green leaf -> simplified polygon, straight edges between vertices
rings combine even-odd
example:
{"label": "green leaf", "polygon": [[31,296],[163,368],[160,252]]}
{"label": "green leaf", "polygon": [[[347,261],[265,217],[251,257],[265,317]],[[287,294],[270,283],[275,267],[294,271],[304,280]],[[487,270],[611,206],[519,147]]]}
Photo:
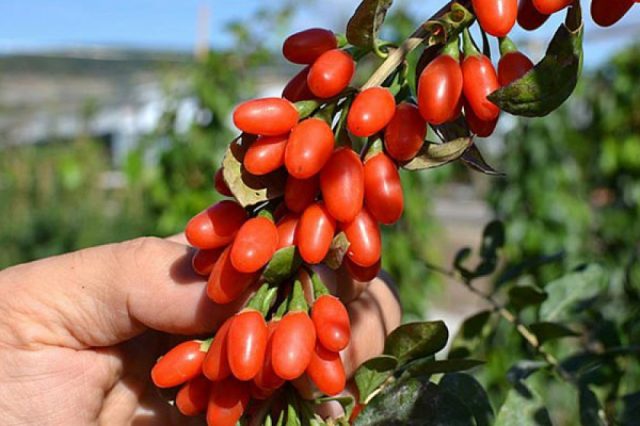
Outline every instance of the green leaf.
{"label": "green leaf", "polygon": [[319,398],[314,401],[317,404],[322,404],[327,402],[334,401],[338,402],[342,406],[344,413],[344,418],[349,419],[351,416],[356,402],[354,397],[350,396],[337,396],[335,397],[325,397]]}
{"label": "green leaf", "polygon": [[378,357],[370,359],[361,365],[355,372],[354,379],[358,389],[360,403],[365,403],[371,394],[381,386],[387,379],[393,375],[394,371],[398,364],[398,360],[392,356],[382,355]]}
{"label": "green leaf", "polygon": [[577,270],[554,281],[545,286],[545,290],[548,294],[548,299],[541,305],[540,312],[541,319],[548,321],[563,321],[571,318],[574,313],[576,307],[580,302],[594,297],[606,288],[607,282],[607,278],[603,268],[596,264],[592,264],[581,267]]}
{"label": "green leaf", "polygon": [[516,384],[526,379],[531,375],[539,370],[548,366],[548,364],[542,361],[521,360],[509,368],[506,375],[508,380],[513,384]]}
{"label": "green leaf", "polygon": [[404,324],[394,330],[387,338],[385,344],[384,353],[395,357],[399,360],[399,365],[403,365],[408,362],[435,354],[445,346],[448,338],[448,331],[446,326],[443,321],[436,321],[432,322],[420,322]]}
{"label": "green leaf", "polygon": [[595,394],[586,386],[581,386],[579,390],[580,425],[585,426],[605,426],[606,423],[603,417],[603,410]]}
{"label": "green leaf", "polygon": [[349,43],[355,46],[365,48],[373,48],[380,28],[385,18],[388,9],[392,6],[393,0],[363,0],[360,4],[347,24],[346,36]]}
{"label": "green leaf", "polygon": [[230,189],[239,203],[244,207],[277,198],[283,195],[286,178],[286,171],[279,169],[273,172],[263,176],[256,176],[247,172],[243,165],[243,159],[246,151],[255,138],[250,135],[243,135],[243,137],[236,138],[227,148],[223,161],[224,179]]}
{"label": "green leaf", "polygon": [[536,270],[542,266],[562,261],[565,257],[564,252],[559,252],[551,255],[542,255],[526,259],[514,265],[510,266],[500,273],[499,277],[496,279],[495,283],[496,287],[500,287],[504,284],[509,282],[525,274]]}
{"label": "green leaf", "polygon": [[427,141],[416,156],[410,161],[402,165],[404,169],[413,171],[439,167],[460,158],[472,143],[472,138],[464,137],[440,144],[433,143]]}
{"label": "green leaf", "polygon": [[543,303],[547,298],[547,293],[544,291],[533,285],[525,285],[521,286],[515,286],[510,288],[508,294],[510,304],[514,309],[516,311],[520,311],[526,307],[531,306],[537,306]]}
{"label": "green leaf", "polygon": [[621,420],[620,424],[625,425],[632,425],[637,424],[637,417],[637,413],[640,412],[640,392],[636,392],[634,393],[625,395],[621,398],[622,402],[622,411]]}
{"label": "green leaf", "polygon": [[552,424],[547,410],[540,395],[532,389],[523,381],[516,384],[508,393],[505,401],[499,411],[496,419],[495,426],[511,426],[515,425],[522,426],[551,426]]}
{"label": "green leaf", "polygon": [[265,268],[262,274],[263,281],[273,284],[279,284],[293,275],[299,268],[302,262],[302,260],[297,251],[295,246],[289,246],[276,251],[272,258]]}
{"label": "green leaf", "polygon": [[484,229],[480,248],[479,252],[481,259],[473,271],[467,268],[463,264],[471,254],[471,249],[467,248],[461,249],[456,255],[453,264],[454,268],[467,280],[471,280],[476,278],[490,275],[495,271],[498,261],[498,250],[504,246],[505,240],[505,234],[504,225],[499,220],[494,220],[487,225]]}
{"label": "green leaf", "polygon": [[344,232],[339,232],[334,238],[331,245],[329,250],[323,262],[325,264],[331,269],[336,270],[340,267],[347,252],[350,244]]}
{"label": "green leaf", "polygon": [[490,176],[496,176],[501,177],[505,176],[505,174],[496,170],[491,166],[487,163],[482,154],[475,144],[474,144],[461,156],[461,160],[465,165],[474,170]]}
{"label": "green leaf", "polygon": [[470,351],[468,346],[472,346],[481,339],[484,334],[484,330],[488,322],[491,317],[492,311],[488,310],[485,310],[471,316],[464,320],[456,336],[453,341],[452,348],[449,353],[449,358],[465,358],[468,356]]}
{"label": "green leaf", "polygon": [[565,337],[575,337],[580,335],[562,324],[550,322],[539,322],[529,325],[530,330],[535,334],[541,344],[551,340],[553,340]]}
{"label": "green leaf", "polygon": [[465,405],[455,396],[440,389],[438,385],[414,378],[400,381],[388,387],[374,397],[365,407],[356,419],[354,426],[398,426],[403,425],[426,426],[474,426],[473,417]]}
{"label": "green leaf", "polygon": [[560,26],[553,38],[542,61],[532,70],[519,79],[489,95],[489,99],[505,111],[515,115],[533,117],[545,116],[556,109],[573,93],[580,75],[583,61],[582,43],[584,27],[579,6],[569,8],[565,23]]}
{"label": "green leaf", "polygon": [[487,394],[481,384],[474,378],[468,374],[458,373],[447,374],[440,380],[439,385],[440,389],[456,396],[468,409],[472,414],[475,419],[477,426],[488,426],[493,424],[495,415]]}
{"label": "green leaf", "polygon": [[484,361],[469,359],[452,359],[442,360],[425,359],[415,361],[409,365],[403,374],[414,376],[429,376],[435,374],[450,373],[468,370],[478,366],[484,364]]}
{"label": "green leaf", "polygon": [[301,421],[295,408],[293,404],[288,404],[287,411],[285,426],[301,426]]}

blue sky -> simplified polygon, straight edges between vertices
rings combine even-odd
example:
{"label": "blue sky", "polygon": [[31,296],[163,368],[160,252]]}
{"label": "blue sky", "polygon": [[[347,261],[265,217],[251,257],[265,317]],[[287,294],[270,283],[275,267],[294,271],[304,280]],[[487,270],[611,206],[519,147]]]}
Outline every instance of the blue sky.
{"label": "blue sky", "polygon": [[[1,0],[0,5],[0,53],[63,47],[87,46],[127,46],[192,50],[196,36],[196,23],[197,11],[201,5],[207,5],[211,12],[210,26],[211,42],[213,46],[224,46],[229,40],[222,31],[226,24],[233,20],[249,17],[265,0],[18,0]],[[640,35],[640,5],[622,21],[621,27],[605,30],[595,28],[591,22],[587,23],[588,48],[587,64],[593,65],[602,61],[620,46],[626,44]],[[313,0],[297,14],[292,24],[291,31],[311,26],[325,26],[340,31],[340,26],[359,2],[358,0]],[[514,38],[526,38],[542,45],[552,34],[562,17],[558,16],[532,35],[519,30],[514,32]],[[420,1],[396,0],[395,4],[404,3],[418,16],[426,16],[435,11],[442,2],[436,1]],[[271,4],[277,4],[280,0],[272,0]]]}

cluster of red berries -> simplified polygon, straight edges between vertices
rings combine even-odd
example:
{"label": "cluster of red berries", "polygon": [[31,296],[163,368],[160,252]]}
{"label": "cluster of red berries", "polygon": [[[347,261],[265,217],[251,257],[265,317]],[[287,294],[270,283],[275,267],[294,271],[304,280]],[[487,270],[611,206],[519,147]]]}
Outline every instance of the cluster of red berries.
{"label": "cluster of red berries", "polygon": [[[208,424],[217,426],[234,425],[248,409],[251,400],[260,401],[267,399],[286,383],[306,375],[324,395],[337,395],[344,390],[346,382],[345,372],[339,352],[346,348],[350,340],[350,324],[348,314],[343,304],[335,297],[324,292],[315,299],[309,316],[300,281],[296,281],[290,301],[284,301],[279,310],[272,314],[269,321],[265,321],[264,313],[251,304],[224,322],[213,338],[205,341],[193,340],[179,344],[162,357],[152,369],[151,376],[155,385],[161,388],[169,388],[180,386],[175,402],[180,412],[188,416],[194,416],[206,412]],[[263,286],[257,294],[265,295]]]}

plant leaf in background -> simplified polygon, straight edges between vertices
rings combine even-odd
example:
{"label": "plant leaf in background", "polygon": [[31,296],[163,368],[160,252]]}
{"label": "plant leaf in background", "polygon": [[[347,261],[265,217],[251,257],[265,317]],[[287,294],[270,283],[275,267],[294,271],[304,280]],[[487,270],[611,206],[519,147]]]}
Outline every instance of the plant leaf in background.
{"label": "plant leaf in background", "polygon": [[432,322],[420,322],[404,324],[395,329],[386,339],[385,344],[384,353],[393,356],[398,359],[400,366],[414,360],[432,355],[444,348],[448,339],[448,331],[443,321],[434,321]]}
{"label": "plant leaf in background", "polygon": [[404,169],[412,171],[422,170],[441,166],[451,162],[461,157],[470,146],[472,142],[471,138],[459,138],[454,140],[440,144],[426,142],[416,156],[410,161],[402,165]]}
{"label": "plant leaf in background", "polygon": [[385,18],[388,9],[392,6],[393,0],[365,0],[360,3],[353,16],[350,19],[347,25],[346,37],[350,44],[363,48],[373,48],[375,44],[378,32]]}
{"label": "plant leaf in background", "polygon": [[476,422],[477,426],[489,426],[493,424],[495,415],[487,394],[483,387],[475,378],[470,375],[462,373],[451,373],[443,376],[438,384],[441,390],[456,396],[468,409],[472,414]]}
{"label": "plant leaf in background", "polygon": [[551,426],[552,424],[547,410],[544,405],[543,400],[537,392],[527,385],[526,381],[520,381],[514,385],[514,388],[509,391],[506,399],[499,411],[496,419],[495,426]]}
{"label": "plant leaf in background", "polygon": [[358,389],[359,399],[359,403],[364,403],[372,393],[390,377],[393,375],[394,371],[398,364],[398,361],[395,357],[382,355],[371,359],[362,364],[355,372],[354,379]]}
{"label": "plant leaf in background", "polygon": [[395,383],[387,387],[373,398],[356,419],[354,426],[395,426],[408,425],[431,426],[475,426],[473,416],[467,407],[455,396],[441,389],[438,385],[414,378],[410,378]]}
{"label": "plant leaf in background", "polygon": [[582,21],[579,2],[567,12],[566,22],[559,27],[552,40],[542,61],[521,78],[489,95],[488,98],[503,110],[514,115],[533,117],[539,117],[547,115],[558,108],[573,92],[577,84],[581,72],[583,58],[582,43],[584,26]]}
{"label": "plant leaf in background", "polygon": [[599,265],[591,264],[582,267],[572,273],[566,275],[550,283],[545,288],[549,298],[540,306],[540,317],[546,321],[562,321],[570,318],[579,302],[589,299],[594,297],[606,287],[607,283],[607,278],[603,269]]}

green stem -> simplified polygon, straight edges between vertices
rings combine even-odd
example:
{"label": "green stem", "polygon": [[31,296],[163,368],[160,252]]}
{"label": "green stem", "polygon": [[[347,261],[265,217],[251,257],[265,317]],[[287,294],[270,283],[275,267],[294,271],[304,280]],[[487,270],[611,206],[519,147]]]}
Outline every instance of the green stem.
{"label": "green stem", "polygon": [[499,48],[501,56],[504,56],[509,53],[513,53],[518,52],[517,46],[515,44],[511,39],[505,36],[499,39]]}
{"label": "green stem", "polygon": [[544,348],[535,334],[514,314],[501,304],[491,295],[485,293],[474,286],[470,280],[466,279],[455,272],[440,267],[426,262],[422,262],[426,267],[434,271],[447,276],[462,284],[472,293],[481,298],[492,306],[494,310],[504,319],[515,326],[517,332],[562,378],[571,383],[576,383],[575,378],[561,366],[558,360]]}
{"label": "green stem", "polygon": [[316,299],[323,295],[327,295],[331,294],[316,272],[308,268],[307,273],[310,275],[313,287],[314,297]]}
{"label": "green stem", "polygon": [[278,307],[275,313],[272,317],[272,320],[280,320],[286,313],[287,312],[290,300],[290,295],[288,295],[281,303]]}
{"label": "green stem", "polygon": [[465,28],[463,32],[463,53],[465,58],[473,56],[482,56],[471,36],[469,29]]}
{"label": "green stem", "polygon": [[203,352],[207,352],[212,343],[214,338],[212,337],[208,338],[208,339],[201,341],[200,347],[200,351]]}
{"label": "green stem", "polygon": [[451,38],[447,43],[442,51],[442,55],[449,55],[457,61],[459,61],[460,57],[460,48],[459,37],[456,36]]}
{"label": "green stem", "polygon": [[305,298],[304,293],[301,282],[298,280],[296,280],[293,287],[291,298],[288,308],[288,312],[298,312],[296,311],[307,312],[308,310],[308,305]]}
{"label": "green stem", "polygon": [[245,307],[247,309],[253,309],[257,311],[262,312],[265,304],[265,300],[268,294],[269,288],[269,284],[264,283],[258,290],[251,298]]}

